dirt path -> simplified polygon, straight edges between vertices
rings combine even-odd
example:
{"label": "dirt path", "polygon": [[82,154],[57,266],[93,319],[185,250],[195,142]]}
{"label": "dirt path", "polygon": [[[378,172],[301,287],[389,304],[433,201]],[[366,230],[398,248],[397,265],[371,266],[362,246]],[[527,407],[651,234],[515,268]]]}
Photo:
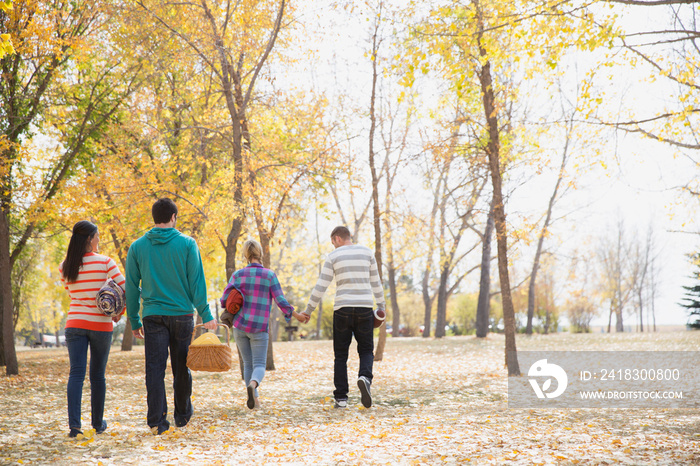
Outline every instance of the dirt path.
{"label": "dirt path", "polygon": [[[597,410],[509,410],[507,406],[507,378],[503,363],[503,337],[496,335],[482,341],[469,336],[437,340],[407,339],[388,340],[385,362],[375,363],[374,407],[362,409],[356,387],[352,382],[348,409],[339,410],[332,407],[332,347],[330,341],[279,343],[275,345],[276,371],[268,372],[261,388],[262,410],[250,411],[245,407],[245,390],[236,371],[220,374],[194,373],[194,416],[188,426],[159,437],[152,435],[146,425],[146,399],[142,347],[125,354],[113,348],[107,371],[108,393],[105,418],[110,426],[105,434],[77,441],[68,438],[65,392],[69,363],[65,349],[20,351],[21,377],[0,377],[0,464],[206,464],[443,464],[700,464],[700,410],[605,409]],[[598,334],[538,336],[518,339],[518,349],[573,350],[700,350],[700,332],[611,335]],[[83,399],[83,426],[89,426],[89,384],[86,380]],[[351,348],[350,376],[357,371],[357,357]]]}

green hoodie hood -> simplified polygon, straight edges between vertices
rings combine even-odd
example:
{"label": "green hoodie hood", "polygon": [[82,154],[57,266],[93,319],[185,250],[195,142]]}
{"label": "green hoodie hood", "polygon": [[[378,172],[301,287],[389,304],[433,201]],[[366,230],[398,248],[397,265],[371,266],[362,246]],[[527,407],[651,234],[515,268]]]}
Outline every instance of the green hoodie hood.
{"label": "green hoodie hood", "polygon": [[181,235],[179,231],[174,228],[153,228],[145,235],[150,241],[153,245],[164,244],[168,243],[173,239]]}

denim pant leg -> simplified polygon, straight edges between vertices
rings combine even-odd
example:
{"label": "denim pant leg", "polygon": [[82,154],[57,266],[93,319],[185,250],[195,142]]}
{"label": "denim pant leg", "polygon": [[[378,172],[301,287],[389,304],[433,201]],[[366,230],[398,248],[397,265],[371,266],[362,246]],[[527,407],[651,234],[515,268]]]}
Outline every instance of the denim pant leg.
{"label": "denim pant leg", "polygon": [[371,383],[373,378],[373,361],[374,341],[373,337],[374,329],[374,316],[371,308],[355,308],[353,323],[353,331],[357,344],[357,349],[359,357],[359,365],[358,376],[365,376]]}
{"label": "denim pant leg", "polygon": [[246,386],[250,383],[250,379],[252,375],[252,351],[250,343],[247,333],[234,327],[233,330],[234,339],[239,351],[243,366],[243,379]]}
{"label": "denim pant leg", "polygon": [[[248,334],[252,355],[252,372],[250,380],[256,380],[258,387],[261,383],[265,374],[267,358],[269,335],[267,332],[260,332]],[[255,396],[258,397],[257,388],[256,387]]]}
{"label": "denim pant leg", "polygon": [[105,372],[111,346],[112,336],[113,332],[109,332],[88,330],[89,343],[90,347],[90,368],[89,375],[91,387],[91,409],[92,427],[97,430],[101,429],[103,420],[105,399],[106,397],[106,381]]}
{"label": "denim pant leg", "polygon": [[[234,327],[233,334],[243,362],[244,384],[249,385],[251,380],[255,380],[260,385],[265,373],[269,335],[267,332],[255,333],[248,333]],[[259,395],[256,387],[255,392],[255,398]]]}
{"label": "denim pant leg", "polygon": [[167,419],[167,404],[164,380],[169,348],[170,333],[162,316],[149,316],[143,318],[145,357],[145,370],[147,394],[147,421],[149,428],[157,427],[162,431],[167,430],[170,424]]}
{"label": "denim pant leg", "polygon": [[67,404],[69,424],[69,428],[81,430],[81,408],[82,390],[86,372],[87,362],[87,354],[89,342],[87,335],[86,330],[77,328],[66,328],[65,333],[66,343],[69,355],[70,365],[70,371],[67,386]]}
{"label": "denim pant leg", "polygon": [[334,360],[334,396],[336,400],[347,400],[348,392],[347,362],[349,349],[352,339],[352,311],[347,308],[342,308],[335,311],[333,317],[333,338]]}
{"label": "denim pant leg", "polygon": [[190,369],[186,366],[189,347],[191,340],[194,327],[194,321],[192,315],[186,316],[166,316],[170,323],[170,349],[171,365],[173,376],[174,404],[174,411],[173,416],[177,426],[183,426],[188,423],[193,413],[193,407],[191,402],[192,386],[192,378]]}

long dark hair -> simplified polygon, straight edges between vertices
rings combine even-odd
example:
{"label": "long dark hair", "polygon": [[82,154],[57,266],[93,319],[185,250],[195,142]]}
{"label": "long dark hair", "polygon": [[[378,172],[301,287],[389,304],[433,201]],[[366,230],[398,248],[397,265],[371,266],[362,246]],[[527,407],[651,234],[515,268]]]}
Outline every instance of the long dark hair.
{"label": "long dark hair", "polygon": [[68,282],[75,282],[78,276],[81,265],[82,267],[83,257],[86,252],[87,245],[97,233],[98,229],[96,225],[88,221],[83,220],[76,223],[73,228],[65,259],[63,263],[62,272],[63,278]]}

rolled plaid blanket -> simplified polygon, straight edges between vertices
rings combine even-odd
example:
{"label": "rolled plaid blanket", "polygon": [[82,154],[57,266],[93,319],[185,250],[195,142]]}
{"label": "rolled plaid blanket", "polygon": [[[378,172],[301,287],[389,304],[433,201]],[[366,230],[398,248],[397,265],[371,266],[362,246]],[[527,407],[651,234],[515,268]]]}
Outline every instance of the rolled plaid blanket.
{"label": "rolled plaid blanket", "polygon": [[96,304],[99,310],[105,315],[111,317],[119,315],[123,310],[125,306],[125,295],[124,291],[112,278],[108,278],[105,283],[98,292],[96,296]]}

